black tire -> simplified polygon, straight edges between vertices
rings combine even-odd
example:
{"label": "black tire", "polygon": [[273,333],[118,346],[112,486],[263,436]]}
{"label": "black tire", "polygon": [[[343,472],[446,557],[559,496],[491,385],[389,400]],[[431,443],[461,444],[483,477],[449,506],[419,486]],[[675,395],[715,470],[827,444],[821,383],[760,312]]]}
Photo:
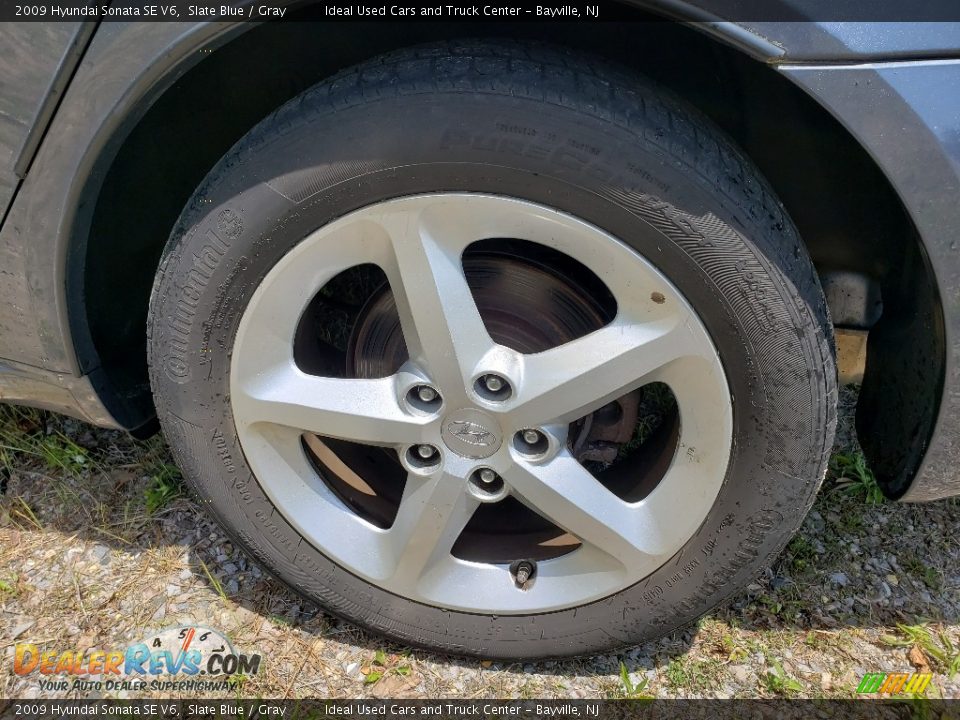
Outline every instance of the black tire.
{"label": "black tire", "polygon": [[[754,579],[777,555],[807,513],[824,474],[835,428],[836,381],[831,324],[814,268],[786,212],[754,166],[704,118],[643,78],[555,48],[463,41],[396,52],[344,72],[292,100],[249,132],[208,175],[183,213],[166,250],[153,291],[148,333],[151,379],[160,421],[186,478],[233,538],[277,577],[331,612],[403,643],[450,653],[502,658],[527,658],[581,655],[651,640],[692,622]],[[505,194],[548,205],[588,221],[632,245],[671,279],[701,316],[720,353],[734,400],[734,440],[729,470],[717,501],[698,532],[671,561],[643,581],[603,601],[542,615],[498,617],[450,611],[405,600],[349,574],[308,544],[273,507],[245,463],[232,420],[229,392],[230,351],[239,320],[260,279],[304,236],[341,215],[383,199],[441,190]]]}

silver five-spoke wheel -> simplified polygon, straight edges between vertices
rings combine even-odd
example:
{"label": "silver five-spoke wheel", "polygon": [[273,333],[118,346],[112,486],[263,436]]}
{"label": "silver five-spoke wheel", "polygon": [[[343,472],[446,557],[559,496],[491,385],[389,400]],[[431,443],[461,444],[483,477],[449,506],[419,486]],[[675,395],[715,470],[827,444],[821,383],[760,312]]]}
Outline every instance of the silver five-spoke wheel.
{"label": "silver five-spoke wheel", "polygon": [[[232,356],[230,387],[235,424],[246,460],[279,512],[317,549],[351,572],[402,597],[438,607],[503,614],[541,612],[576,606],[617,592],[648,576],[681,549],[703,523],[724,481],[731,449],[732,409],[726,378],[711,338],[690,305],[650,261],[599,228],[545,206],[506,197],[476,194],[438,193],[385,201],[352,213],[307,236],[272,268],[254,293],[241,320]],[[537,352],[524,352],[494,339],[496,320],[481,313],[463,257],[474,243],[505,238],[533,244],[588,268],[607,288],[614,304],[607,318],[583,335]],[[398,369],[380,377],[327,376],[298,362],[295,346],[310,301],[334,278],[350,268],[373,264],[384,274],[407,354]],[[656,476],[641,493],[619,493],[601,480],[581,450],[584,419],[593,417],[639,390],[655,384],[667,387],[677,406],[676,430],[646,474]],[[455,551],[469,523],[484,505],[491,512],[510,498],[563,533],[511,554],[509,531],[489,558]],[[357,509],[366,491],[373,502],[378,495],[335,451],[335,441],[387,449],[402,467],[390,522],[373,522]],[[327,479],[328,473],[352,478],[357,502],[347,499]],[[534,557],[541,546],[553,550]]]}

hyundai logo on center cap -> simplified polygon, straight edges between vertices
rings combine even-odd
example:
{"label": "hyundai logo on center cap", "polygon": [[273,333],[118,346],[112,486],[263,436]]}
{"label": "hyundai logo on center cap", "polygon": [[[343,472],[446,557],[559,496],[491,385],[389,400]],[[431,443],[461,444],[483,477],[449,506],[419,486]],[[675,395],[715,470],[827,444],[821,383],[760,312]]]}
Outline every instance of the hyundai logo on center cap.
{"label": "hyundai logo on center cap", "polygon": [[495,438],[493,434],[485,429],[480,425],[470,421],[459,420],[448,423],[447,428],[448,432],[467,443],[473,445],[486,447],[494,442]]}
{"label": "hyundai logo on center cap", "polygon": [[463,408],[450,413],[443,421],[441,434],[444,442],[450,450],[461,456],[475,459],[487,457],[498,450],[502,441],[502,432],[496,419],[486,412],[473,408]]}

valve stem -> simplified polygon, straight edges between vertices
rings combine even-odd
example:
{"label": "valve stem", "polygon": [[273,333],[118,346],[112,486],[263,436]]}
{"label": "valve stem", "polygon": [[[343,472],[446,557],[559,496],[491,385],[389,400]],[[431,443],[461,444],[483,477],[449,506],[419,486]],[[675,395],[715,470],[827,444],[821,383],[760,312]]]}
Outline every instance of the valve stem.
{"label": "valve stem", "polygon": [[514,577],[515,583],[519,589],[524,590],[535,573],[535,565],[532,561],[522,560],[512,565],[512,570]]}

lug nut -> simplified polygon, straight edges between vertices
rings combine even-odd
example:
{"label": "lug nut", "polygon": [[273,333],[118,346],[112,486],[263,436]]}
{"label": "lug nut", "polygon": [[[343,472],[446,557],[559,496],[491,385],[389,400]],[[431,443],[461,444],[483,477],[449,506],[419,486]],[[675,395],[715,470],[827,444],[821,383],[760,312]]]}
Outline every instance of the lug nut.
{"label": "lug nut", "polygon": [[409,471],[416,472],[422,474],[428,474],[436,471],[441,466],[442,458],[440,451],[437,447],[429,444],[415,444],[407,447],[402,456],[401,460],[405,465]]}
{"label": "lug nut", "polygon": [[495,374],[486,374],[477,378],[474,386],[475,390],[480,396],[492,401],[501,402],[508,399],[512,394],[512,389],[508,381],[502,376]]}
{"label": "lug nut", "polygon": [[500,378],[494,375],[488,375],[485,379],[485,384],[488,390],[495,393],[500,391],[504,386],[504,381]]}
{"label": "lug nut", "polygon": [[474,497],[484,503],[494,503],[502,501],[509,493],[509,489],[501,477],[493,469],[486,467],[482,467],[475,470],[468,479],[467,489]]}
{"label": "lug nut", "polygon": [[548,438],[545,433],[539,430],[531,428],[519,430],[515,435],[513,442],[516,450],[522,455],[530,459],[538,459],[546,456],[550,448],[550,443]]}
{"label": "lug nut", "polygon": [[430,403],[437,399],[438,393],[431,387],[426,385],[418,386],[417,393],[420,400],[426,403]]}
{"label": "lug nut", "polygon": [[406,398],[409,405],[413,408],[421,412],[434,413],[439,409],[441,402],[441,398],[439,392],[432,386],[424,384],[411,387],[408,391]]}

